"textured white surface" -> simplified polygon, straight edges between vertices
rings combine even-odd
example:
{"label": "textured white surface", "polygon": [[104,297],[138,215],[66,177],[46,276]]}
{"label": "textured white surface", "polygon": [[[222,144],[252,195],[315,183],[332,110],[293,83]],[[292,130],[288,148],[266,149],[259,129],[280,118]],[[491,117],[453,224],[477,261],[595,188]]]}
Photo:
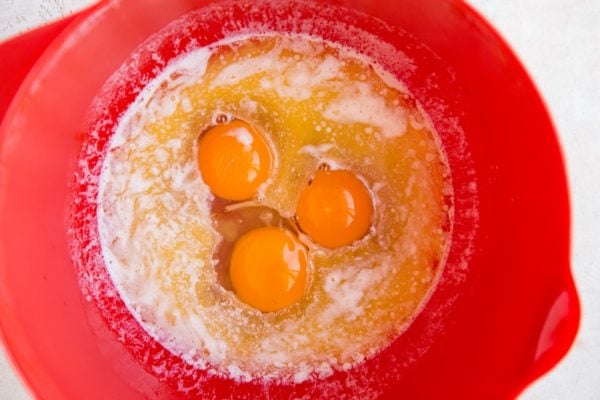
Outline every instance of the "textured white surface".
{"label": "textured white surface", "polygon": [[69,15],[77,10],[95,2],[94,0],[0,0],[0,39],[10,37],[23,31],[32,28],[45,22]]}
{"label": "textured white surface", "polygon": [[[597,47],[600,42],[600,0],[523,0],[515,1],[493,0],[469,0],[472,4],[486,16],[512,45],[534,78],[551,111],[559,132],[566,156],[572,194],[574,226],[573,268],[583,304],[583,319],[581,329],[573,349],[562,363],[543,379],[536,383],[522,396],[522,400],[581,400],[600,399],[600,327],[600,261],[595,250],[600,249],[600,167],[600,139],[597,122],[600,117],[600,52]],[[93,0],[0,0],[0,40],[14,35],[48,20],[68,14],[93,2]],[[30,397],[15,376],[4,356],[0,353],[0,399],[25,400]]]}

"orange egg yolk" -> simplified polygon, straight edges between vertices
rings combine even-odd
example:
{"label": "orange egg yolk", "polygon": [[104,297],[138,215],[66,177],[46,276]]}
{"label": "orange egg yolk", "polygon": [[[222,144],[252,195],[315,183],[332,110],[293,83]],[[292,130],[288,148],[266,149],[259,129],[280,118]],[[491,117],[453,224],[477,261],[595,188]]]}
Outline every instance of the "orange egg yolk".
{"label": "orange egg yolk", "polygon": [[230,276],[233,288],[239,299],[251,306],[264,312],[270,312],[282,309],[296,302],[304,295],[308,282],[308,259],[307,250],[294,233],[284,228],[265,227],[252,230],[241,237],[236,243],[232,252],[230,263]]}
{"label": "orange egg yolk", "polygon": [[238,201],[251,199],[256,196],[259,186],[267,180],[273,163],[273,159],[270,147],[263,135],[250,123],[240,120],[234,120],[229,122],[212,127],[200,138],[198,149],[198,164],[203,179],[215,195],[227,200]]}
{"label": "orange egg yolk", "polygon": [[326,171],[318,170],[310,184],[302,192],[297,207],[297,220],[301,229],[317,243],[328,248],[334,248],[348,245],[365,236],[369,230],[372,222],[373,210],[372,198],[368,189],[358,177],[349,171],[339,170]]}

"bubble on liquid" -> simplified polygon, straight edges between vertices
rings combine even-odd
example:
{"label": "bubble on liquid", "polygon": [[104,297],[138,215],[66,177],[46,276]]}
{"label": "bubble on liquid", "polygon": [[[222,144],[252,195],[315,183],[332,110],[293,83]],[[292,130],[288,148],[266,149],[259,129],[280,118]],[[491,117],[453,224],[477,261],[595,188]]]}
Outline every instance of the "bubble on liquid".
{"label": "bubble on liquid", "polygon": [[318,170],[321,171],[329,171],[331,170],[331,166],[330,165],[326,163],[323,163],[319,165]]}
{"label": "bubble on liquid", "polygon": [[212,121],[214,125],[218,125],[225,124],[233,120],[233,116],[227,113],[222,112],[218,112],[216,113],[215,113],[212,119]]}

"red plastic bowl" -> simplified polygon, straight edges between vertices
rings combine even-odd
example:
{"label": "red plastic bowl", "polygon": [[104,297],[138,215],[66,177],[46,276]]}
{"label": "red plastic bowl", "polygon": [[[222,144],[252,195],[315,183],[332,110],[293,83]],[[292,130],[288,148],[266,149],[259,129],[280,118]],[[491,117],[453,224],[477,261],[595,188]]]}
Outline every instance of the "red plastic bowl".
{"label": "red plastic bowl", "polygon": [[[506,44],[481,17],[459,0],[408,0],[392,2],[337,0],[313,2],[253,1],[253,8],[236,1],[221,7],[202,0],[108,0],[81,15],[0,45],[4,82],[0,97],[0,151],[0,329],[9,354],[33,392],[42,399],[295,398],[363,398],[367,395],[383,398],[434,399],[512,399],[532,381],[556,364],[569,348],[579,327],[579,305],[569,268],[570,225],[568,195],[563,163],[553,126],[532,82]],[[361,48],[403,80],[432,118],[449,159],[455,192],[455,217],[452,245],[439,287],[411,327],[388,348],[349,373],[339,372],[324,380],[304,385],[236,383],[189,368],[143,332],[115,294],[99,255],[94,222],[95,203],[81,196],[83,189],[94,195],[95,181],[74,178],[82,166],[97,172],[115,122],[144,83],[159,72],[165,62],[181,53],[248,26],[251,21],[286,31],[310,31],[350,46],[361,47],[355,36],[341,33],[340,26],[356,26],[391,44],[386,54],[379,48]],[[107,80],[126,60],[132,61],[118,79]],[[201,8],[156,35],[163,27],[189,12]],[[96,150],[79,159],[82,147]],[[301,21],[323,19],[323,24],[303,24]],[[94,98],[101,107],[87,113]],[[95,124],[104,116],[107,124]]]}

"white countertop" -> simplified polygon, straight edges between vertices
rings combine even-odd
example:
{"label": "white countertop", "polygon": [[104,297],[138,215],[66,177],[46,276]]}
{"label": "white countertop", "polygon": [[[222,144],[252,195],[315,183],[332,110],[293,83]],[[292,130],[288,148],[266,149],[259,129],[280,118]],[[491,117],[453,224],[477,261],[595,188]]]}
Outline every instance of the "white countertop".
{"label": "white countertop", "polygon": [[[471,4],[490,20],[514,48],[535,80],[553,115],[566,156],[573,204],[574,229],[573,268],[583,305],[583,317],[579,335],[571,352],[553,371],[536,383],[522,396],[521,400],[585,400],[600,399],[600,285],[600,258],[596,251],[600,246],[600,103],[600,0],[469,0]],[[0,0],[0,40],[49,20],[68,14],[93,2],[93,0]],[[0,350],[0,399],[15,400],[27,400],[31,398],[15,375],[4,355]]]}

